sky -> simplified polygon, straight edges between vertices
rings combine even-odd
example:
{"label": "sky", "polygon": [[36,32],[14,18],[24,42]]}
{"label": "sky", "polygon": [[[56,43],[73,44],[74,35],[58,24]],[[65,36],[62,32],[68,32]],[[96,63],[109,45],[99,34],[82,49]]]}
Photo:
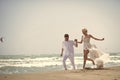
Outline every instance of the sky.
{"label": "sky", "polygon": [[[64,34],[67,33],[70,35],[70,39],[72,40],[77,39],[80,41],[82,34],[81,30],[83,29],[81,28],[86,28],[88,29],[88,33],[98,38],[105,38],[105,40],[103,41],[99,41],[91,40],[91,43],[97,45],[97,47],[105,52],[120,52],[120,22],[120,0],[0,0],[0,37],[4,37],[4,43],[0,43],[0,54],[16,54],[14,55],[21,54],[51,54],[60,54],[61,50],[62,42],[64,39]],[[75,53],[82,53],[83,45],[79,43],[79,47],[75,49]]]}

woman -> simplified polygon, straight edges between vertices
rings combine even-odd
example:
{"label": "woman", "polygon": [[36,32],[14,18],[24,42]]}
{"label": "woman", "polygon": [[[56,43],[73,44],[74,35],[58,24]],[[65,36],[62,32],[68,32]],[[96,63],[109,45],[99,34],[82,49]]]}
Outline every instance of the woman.
{"label": "woman", "polygon": [[77,43],[83,43],[83,50],[84,56],[83,69],[85,69],[86,61],[87,60],[92,61],[93,65],[95,65],[95,63],[93,59],[89,58],[88,57],[89,50],[92,48],[92,44],[91,46],[90,41],[91,38],[95,40],[102,41],[104,40],[104,38],[100,39],[94,37],[90,34],[86,33],[88,32],[87,29],[83,28],[85,29],[82,29],[83,36],[81,37],[81,41]]}

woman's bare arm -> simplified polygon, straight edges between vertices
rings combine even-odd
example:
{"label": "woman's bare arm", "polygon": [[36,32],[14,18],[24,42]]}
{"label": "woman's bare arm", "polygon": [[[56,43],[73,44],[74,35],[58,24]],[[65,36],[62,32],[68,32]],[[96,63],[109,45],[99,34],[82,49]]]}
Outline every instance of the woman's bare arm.
{"label": "woman's bare arm", "polygon": [[83,35],[81,38],[81,41],[77,43],[82,43],[83,41]]}
{"label": "woman's bare arm", "polygon": [[101,41],[105,40],[103,39],[105,38],[99,39],[91,35],[89,36],[95,40]]}

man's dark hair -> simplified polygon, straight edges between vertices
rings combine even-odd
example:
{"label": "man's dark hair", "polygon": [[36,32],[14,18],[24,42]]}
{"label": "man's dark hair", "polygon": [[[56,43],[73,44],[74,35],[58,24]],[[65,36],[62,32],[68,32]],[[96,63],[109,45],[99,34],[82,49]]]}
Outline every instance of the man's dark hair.
{"label": "man's dark hair", "polygon": [[67,34],[65,34],[64,37],[69,37],[69,35]]}

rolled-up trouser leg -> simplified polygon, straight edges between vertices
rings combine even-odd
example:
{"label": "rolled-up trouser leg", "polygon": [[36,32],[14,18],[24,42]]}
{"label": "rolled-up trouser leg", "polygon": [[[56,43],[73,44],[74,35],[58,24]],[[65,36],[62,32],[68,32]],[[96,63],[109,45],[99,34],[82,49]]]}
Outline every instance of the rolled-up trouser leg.
{"label": "rolled-up trouser leg", "polygon": [[66,70],[67,70],[66,63],[66,61],[68,57],[69,56],[65,55],[63,57],[63,65],[65,69]]}
{"label": "rolled-up trouser leg", "polygon": [[69,58],[73,67],[74,70],[75,68],[74,57],[74,55],[70,55]]}

